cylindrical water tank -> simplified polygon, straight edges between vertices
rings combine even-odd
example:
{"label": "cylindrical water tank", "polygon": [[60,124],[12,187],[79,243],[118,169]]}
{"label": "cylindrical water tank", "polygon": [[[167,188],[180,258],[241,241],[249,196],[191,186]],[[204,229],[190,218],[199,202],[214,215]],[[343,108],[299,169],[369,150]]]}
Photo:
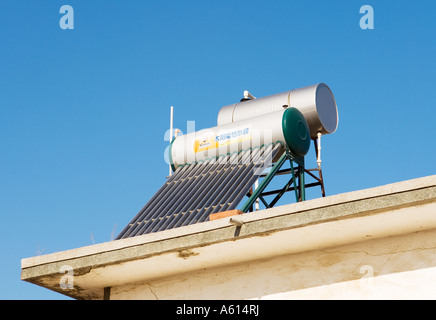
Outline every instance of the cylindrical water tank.
{"label": "cylindrical water tank", "polygon": [[280,143],[284,146],[286,145],[291,154],[297,157],[304,157],[310,148],[310,137],[308,125],[302,113],[298,110],[294,108],[288,108],[267,114],[198,131],[179,136],[172,141],[169,150],[169,159],[173,170],[176,170],[178,166],[202,161],[244,150],[251,149],[264,145]]}
{"label": "cylindrical water tank", "polygon": [[237,103],[223,107],[218,114],[218,124],[219,126],[251,118],[281,110],[288,107],[292,107],[298,109],[304,116],[309,126],[311,138],[315,139],[318,133],[327,134],[335,132],[338,124],[338,114],[335,99],[332,92],[328,86],[323,83],[314,85],[277,94],[260,98]]}

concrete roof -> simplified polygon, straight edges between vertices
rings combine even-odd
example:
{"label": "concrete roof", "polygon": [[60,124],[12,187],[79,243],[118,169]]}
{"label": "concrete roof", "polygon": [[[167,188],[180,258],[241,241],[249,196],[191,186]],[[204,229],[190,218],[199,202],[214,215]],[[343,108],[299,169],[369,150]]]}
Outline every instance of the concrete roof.
{"label": "concrete roof", "polygon": [[[104,288],[129,283],[139,282],[197,270],[268,258],[279,255],[306,251],[377,238],[433,229],[436,228],[436,215],[434,210],[420,210],[427,205],[436,206],[436,175],[374,188],[346,193],[273,208],[245,214],[237,217],[244,223],[240,228],[229,222],[231,218],[225,218],[145,235],[98,244],[56,253],[22,259],[21,264],[21,279],[78,299],[103,299]],[[74,285],[72,289],[61,289],[60,284],[61,278],[66,274],[61,272],[63,266],[70,266],[74,272]],[[414,207],[413,213],[405,208]]]}

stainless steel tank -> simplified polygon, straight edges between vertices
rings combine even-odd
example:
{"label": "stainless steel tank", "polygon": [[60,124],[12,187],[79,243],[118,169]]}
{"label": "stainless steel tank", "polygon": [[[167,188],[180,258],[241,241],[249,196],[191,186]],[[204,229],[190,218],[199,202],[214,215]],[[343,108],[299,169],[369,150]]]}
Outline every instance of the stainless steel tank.
{"label": "stainless steel tank", "polygon": [[295,108],[287,108],[267,114],[198,131],[176,137],[170,145],[169,152],[169,158],[173,170],[177,170],[177,166],[199,162],[240,151],[250,149],[259,148],[264,145],[275,144],[279,143],[284,147],[286,146],[294,157],[304,157],[310,148],[310,137],[308,125],[302,113]]}
{"label": "stainless steel tank", "polygon": [[219,126],[263,115],[281,110],[290,107],[296,108],[302,113],[306,120],[309,127],[311,138],[316,139],[318,133],[325,134],[329,134],[336,131],[338,124],[338,114],[336,102],[333,94],[329,87],[324,83],[320,83],[314,85],[277,94],[224,106],[219,112],[217,122]]}

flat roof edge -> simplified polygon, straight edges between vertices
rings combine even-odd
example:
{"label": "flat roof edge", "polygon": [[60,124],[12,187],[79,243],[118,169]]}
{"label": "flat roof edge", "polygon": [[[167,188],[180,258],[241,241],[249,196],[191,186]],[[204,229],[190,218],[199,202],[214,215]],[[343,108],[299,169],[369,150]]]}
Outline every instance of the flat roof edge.
{"label": "flat roof edge", "polygon": [[[24,272],[27,269],[34,269],[47,264],[54,264],[88,257],[88,264],[96,263],[105,264],[132,259],[138,259],[138,255],[143,256],[151,255],[191,246],[205,245],[261,234],[288,228],[292,228],[350,217],[388,208],[414,205],[426,202],[436,201],[436,175],[379,187],[311,200],[305,202],[281,206],[266,210],[244,214],[241,218],[245,224],[239,231],[239,235],[235,236],[235,227],[229,223],[229,218],[212,221],[140,236],[103,243],[36,257],[22,259],[21,264],[23,281],[30,277],[30,273]],[[104,254],[106,258],[99,261],[92,261],[91,257]],[[113,260],[113,252],[124,252],[117,260]]]}

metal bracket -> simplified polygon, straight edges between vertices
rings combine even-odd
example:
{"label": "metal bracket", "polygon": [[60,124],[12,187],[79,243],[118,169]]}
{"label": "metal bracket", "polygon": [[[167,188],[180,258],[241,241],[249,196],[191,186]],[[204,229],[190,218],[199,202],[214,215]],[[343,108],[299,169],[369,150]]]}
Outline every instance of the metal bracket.
{"label": "metal bracket", "polygon": [[[274,165],[270,171],[265,177],[260,184],[254,191],[241,209],[241,211],[245,213],[249,211],[252,207],[255,201],[258,199],[264,204],[267,209],[273,207],[284,194],[291,189],[292,184],[295,191],[296,201],[299,202],[305,200],[304,165],[304,157],[294,157],[287,149]],[[278,191],[276,197],[269,203],[264,199],[263,194],[265,189],[277,174],[282,166],[285,164],[286,160],[289,160],[291,168],[292,177],[282,189]],[[298,173],[295,172],[293,161],[298,165]],[[298,187],[297,184],[297,179],[298,181]]]}

